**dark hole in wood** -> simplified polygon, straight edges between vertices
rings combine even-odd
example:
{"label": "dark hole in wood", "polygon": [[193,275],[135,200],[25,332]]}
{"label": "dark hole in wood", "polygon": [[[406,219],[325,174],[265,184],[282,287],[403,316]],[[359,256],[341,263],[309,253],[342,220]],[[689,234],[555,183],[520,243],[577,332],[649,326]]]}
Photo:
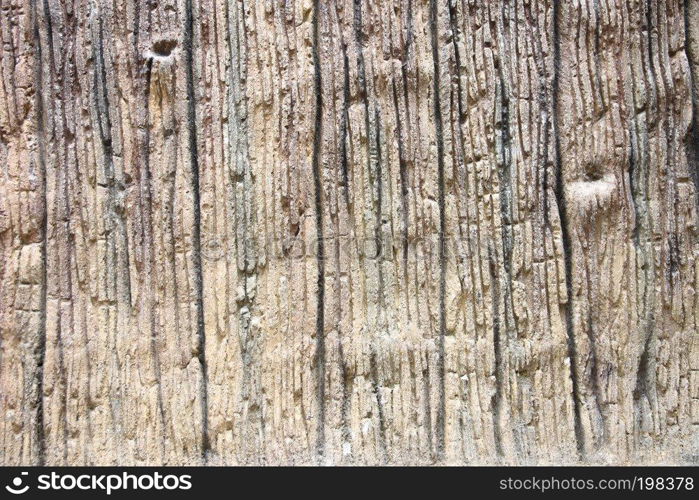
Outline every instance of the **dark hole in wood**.
{"label": "dark hole in wood", "polygon": [[154,42],[153,47],[153,52],[158,56],[162,57],[166,57],[170,55],[176,46],[177,42],[171,39],[165,39]]}
{"label": "dark hole in wood", "polygon": [[585,168],[585,180],[590,181],[596,181],[602,179],[603,175],[603,171],[602,166],[594,164],[592,165],[587,165]]}

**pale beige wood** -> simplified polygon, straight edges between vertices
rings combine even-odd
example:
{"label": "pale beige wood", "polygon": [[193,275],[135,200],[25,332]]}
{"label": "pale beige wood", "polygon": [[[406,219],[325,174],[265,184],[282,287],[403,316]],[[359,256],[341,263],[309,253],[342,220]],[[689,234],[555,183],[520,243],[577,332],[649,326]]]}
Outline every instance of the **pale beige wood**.
{"label": "pale beige wood", "polygon": [[697,0],[297,0],[291,1],[187,0],[1,0],[0,159],[0,406],[1,464],[433,464],[692,463],[699,457],[699,273],[697,237],[698,99]]}

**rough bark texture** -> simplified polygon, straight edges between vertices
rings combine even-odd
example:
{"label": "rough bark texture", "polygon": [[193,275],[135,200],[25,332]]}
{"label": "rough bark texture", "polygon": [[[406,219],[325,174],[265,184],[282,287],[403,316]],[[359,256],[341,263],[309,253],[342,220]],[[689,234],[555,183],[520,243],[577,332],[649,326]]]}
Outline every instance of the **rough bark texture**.
{"label": "rough bark texture", "polygon": [[0,464],[175,464],[696,463],[699,459],[699,256],[697,217],[699,150],[699,0],[63,0],[0,0],[0,406]]}

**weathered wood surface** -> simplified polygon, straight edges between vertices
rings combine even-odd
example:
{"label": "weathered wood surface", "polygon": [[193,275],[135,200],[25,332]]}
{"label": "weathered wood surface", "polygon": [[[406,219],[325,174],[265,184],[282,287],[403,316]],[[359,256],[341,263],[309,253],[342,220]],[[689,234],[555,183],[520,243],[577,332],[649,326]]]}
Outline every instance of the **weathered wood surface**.
{"label": "weathered wood surface", "polygon": [[697,221],[699,138],[699,0],[661,0],[269,0],[0,0],[0,408],[0,464],[124,464],[649,463],[695,463],[699,458],[699,254]]}

